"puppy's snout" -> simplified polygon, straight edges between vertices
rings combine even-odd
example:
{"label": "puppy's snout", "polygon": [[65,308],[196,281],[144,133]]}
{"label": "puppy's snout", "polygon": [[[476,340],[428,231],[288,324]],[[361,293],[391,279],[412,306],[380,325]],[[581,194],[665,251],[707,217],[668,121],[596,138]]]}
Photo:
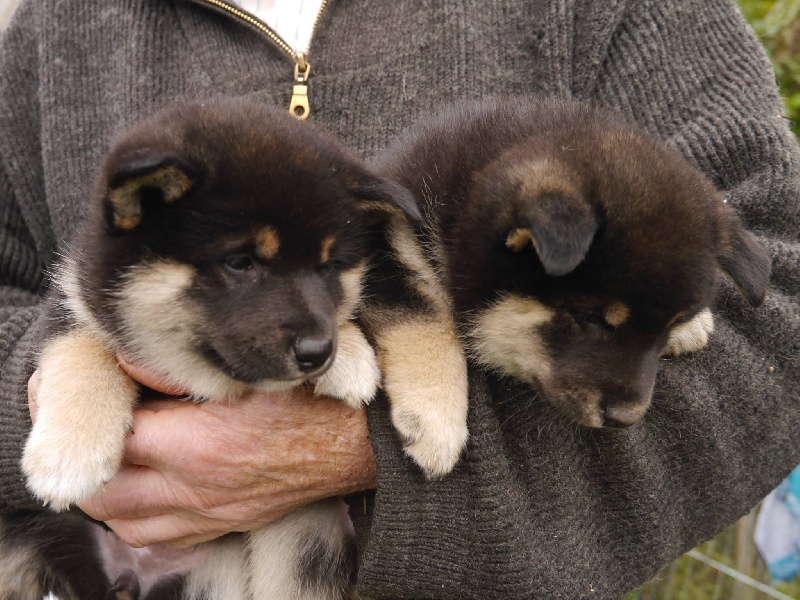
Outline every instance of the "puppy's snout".
{"label": "puppy's snout", "polygon": [[295,357],[298,367],[302,372],[307,373],[314,371],[322,367],[331,356],[333,352],[333,341],[330,337],[314,336],[305,336],[297,339],[294,346],[294,351]]}

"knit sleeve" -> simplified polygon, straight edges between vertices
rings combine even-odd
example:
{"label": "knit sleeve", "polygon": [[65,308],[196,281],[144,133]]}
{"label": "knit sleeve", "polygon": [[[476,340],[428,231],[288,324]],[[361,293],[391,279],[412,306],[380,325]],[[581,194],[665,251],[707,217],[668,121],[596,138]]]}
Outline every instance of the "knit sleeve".
{"label": "knit sleeve", "polygon": [[612,34],[605,59],[599,61],[593,101],[616,108],[672,143],[711,177],[746,223],[770,250],[773,270],[770,290],[762,308],[750,308],[727,283],[715,308],[718,326],[706,350],[661,364],[651,409],[641,423],[622,431],[588,430],[563,423],[546,402],[519,383],[496,380],[474,368],[470,375],[469,445],[456,470],[441,481],[426,482],[402,453],[382,397],[368,410],[378,468],[379,490],[365,503],[350,504],[360,543],[359,589],[367,597],[546,598],[550,599],[617,598],[654,575],[660,566],[726,527],[758,502],[800,461],[800,363],[800,152],[783,119],[771,69],[762,49],[733,4],[725,0],[632,0]]}
{"label": "knit sleeve", "polygon": [[42,278],[42,268],[37,254],[26,239],[24,224],[6,179],[0,170],[0,222],[2,226],[0,233],[0,491],[0,511],[30,507],[34,502],[26,492],[19,464],[23,445],[30,427],[27,399],[27,381],[33,370],[33,353],[40,310],[37,292]]}
{"label": "knit sleeve", "polygon": [[27,2],[20,5],[11,23],[0,38],[0,376],[0,512],[35,506],[26,490],[19,465],[24,442],[31,426],[27,402],[27,382],[33,370],[33,361],[40,313],[40,291],[49,254],[51,236],[47,212],[36,207],[45,206],[38,145],[37,68],[34,2]]}

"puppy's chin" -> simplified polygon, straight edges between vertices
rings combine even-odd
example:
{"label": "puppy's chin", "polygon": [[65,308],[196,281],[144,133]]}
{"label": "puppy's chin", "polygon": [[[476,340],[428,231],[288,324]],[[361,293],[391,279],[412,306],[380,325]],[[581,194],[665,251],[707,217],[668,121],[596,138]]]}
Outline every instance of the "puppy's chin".
{"label": "puppy's chin", "polygon": [[612,399],[605,398],[600,391],[589,389],[561,389],[548,386],[542,386],[542,392],[547,401],[559,411],[570,422],[583,427],[611,429],[623,429],[636,424],[643,418],[650,405],[650,396],[637,402],[617,402]]}
{"label": "puppy's chin", "polygon": [[297,378],[299,379],[287,380],[269,380],[267,379],[259,381],[252,385],[252,389],[261,392],[278,392],[287,391],[307,383],[307,378]]}

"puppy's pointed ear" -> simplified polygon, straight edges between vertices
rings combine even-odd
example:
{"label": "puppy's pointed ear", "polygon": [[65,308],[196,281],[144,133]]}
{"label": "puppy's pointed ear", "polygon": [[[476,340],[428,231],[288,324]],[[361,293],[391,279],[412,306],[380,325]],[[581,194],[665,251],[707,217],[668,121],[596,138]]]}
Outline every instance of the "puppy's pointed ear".
{"label": "puppy's pointed ear", "polygon": [[144,200],[172,203],[186,195],[196,185],[196,176],[189,167],[176,157],[151,148],[139,148],[134,151],[112,158],[106,169],[106,178],[107,184],[104,200],[104,212],[109,227],[118,232],[122,233],[134,230],[142,221]]}
{"label": "puppy's pointed ear", "polygon": [[730,279],[744,298],[753,306],[757,306],[762,303],[766,293],[771,269],[771,262],[768,252],[752,233],[746,230],[732,209],[727,208],[724,223],[724,236],[717,259],[721,269]]}
{"label": "puppy's pointed ear", "polygon": [[548,275],[555,276],[562,276],[571,272],[582,262],[588,251],[598,227],[597,220],[590,205],[578,194],[546,194],[531,199],[526,207],[520,224],[509,232],[505,241],[506,247],[515,252],[523,251],[531,243]]}
{"label": "puppy's pointed ear", "polygon": [[359,208],[364,211],[370,221],[377,222],[383,221],[395,214],[403,214],[411,223],[419,223],[422,219],[420,211],[412,194],[404,187],[392,181],[378,177],[374,175],[365,173],[360,177],[353,190]]}

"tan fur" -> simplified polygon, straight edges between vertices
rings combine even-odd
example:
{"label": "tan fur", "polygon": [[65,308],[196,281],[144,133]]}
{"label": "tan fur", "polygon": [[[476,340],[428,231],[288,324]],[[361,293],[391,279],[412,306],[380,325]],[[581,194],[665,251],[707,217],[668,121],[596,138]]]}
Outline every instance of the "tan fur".
{"label": "tan fur", "polygon": [[122,461],[125,437],[132,424],[132,409],[137,397],[136,385],[120,369],[113,354],[99,337],[88,331],[73,331],[48,341],[43,351],[39,368],[41,377],[37,399],[38,413],[36,422],[26,444],[22,464],[29,490],[38,498],[50,504],[54,510],[66,510],[71,504],[97,492],[118,470]]}
{"label": "tan fur", "polygon": [[375,353],[360,328],[351,321],[361,300],[362,281],[367,266],[363,262],[357,266],[341,273],[340,278],[343,291],[343,298],[337,312],[338,327],[336,356],[327,371],[315,381],[315,394],[326,395],[340,399],[354,408],[361,408],[372,400],[380,384],[381,377]]}
{"label": "tan fur", "polygon": [[619,302],[613,302],[606,307],[603,312],[603,317],[607,324],[614,328],[619,327],[625,323],[630,316],[630,308],[623,303]]}
{"label": "tan fur", "polygon": [[580,390],[581,394],[579,401],[573,401],[574,410],[580,419],[580,423],[584,426],[589,427],[599,428],[603,426],[603,417],[600,409],[600,405],[602,398],[602,394],[597,390],[586,387]]}
{"label": "tan fur", "polygon": [[336,241],[335,236],[328,236],[323,239],[321,246],[320,261],[323,266],[328,263],[330,257],[330,253]]}
{"label": "tan fur", "polygon": [[76,322],[93,331],[99,336],[106,336],[95,318],[82,298],[81,289],[86,285],[80,279],[74,257],[70,256],[62,265],[53,283],[63,291],[64,299],[61,308],[67,313],[71,315]]}
{"label": "tan fur", "polygon": [[374,325],[379,362],[383,376],[384,388],[390,401],[393,424],[406,445],[405,451],[422,469],[428,479],[443,477],[453,469],[465,447],[468,436],[466,421],[468,402],[466,359],[452,317],[451,298],[436,267],[426,257],[417,238],[405,219],[394,216],[387,229],[387,236],[396,256],[411,273],[410,282],[416,290],[430,304],[431,312],[427,315],[376,311],[366,315],[366,320]]}
{"label": "tan fur", "polygon": [[121,229],[128,230],[134,229],[141,222],[142,214],[139,191],[144,186],[158,187],[163,191],[164,200],[168,203],[173,202],[184,195],[195,183],[180,169],[174,166],[168,166],[143,176],[127,181],[118,188],[109,190],[109,199],[113,207],[115,226]]}
{"label": "tan fur", "polygon": [[343,292],[343,298],[337,313],[337,319],[340,324],[347,322],[354,317],[357,308],[361,302],[362,288],[362,281],[367,269],[366,264],[363,262],[353,268],[345,271],[340,274],[340,280]]}
{"label": "tan fur", "polygon": [[563,163],[546,158],[540,158],[533,160],[516,164],[508,171],[509,175],[517,179],[521,185],[520,192],[522,196],[534,197],[546,194],[570,196],[580,195],[579,191],[569,182],[575,177]]}
{"label": "tan fur", "polygon": [[187,599],[206,598],[217,600],[255,600],[248,592],[249,569],[247,554],[244,539],[240,536],[234,534],[214,541],[214,549],[200,566],[191,570],[187,578],[182,597]]}
{"label": "tan fur", "polygon": [[271,226],[266,226],[259,231],[256,236],[256,246],[258,254],[264,259],[269,260],[276,257],[280,248],[280,238],[276,229]]}
{"label": "tan fur", "polygon": [[[0,600],[42,600],[44,591],[40,582],[40,571],[43,567],[37,554],[31,547],[12,545],[7,541],[1,541],[0,546]],[[0,518],[0,530],[4,527]]]}
{"label": "tan fur", "polygon": [[[302,580],[298,580],[297,557],[305,555],[303,544],[313,537],[322,538],[332,549],[340,550],[346,546],[348,534],[339,498],[316,503],[286,515],[266,528],[251,532],[247,539],[248,557],[251,575],[249,585],[251,597],[255,599],[310,600],[339,600],[341,596],[336,590],[316,589],[302,586]],[[218,596],[227,600],[231,596]]]}
{"label": "tan fur", "polygon": [[450,320],[424,319],[410,315],[380,328],[377,336],[378,354],[384,377],[384,387],[391,403],[391,413],[394,426],[407,443],[405,450],[423,470],[428,479],[442,477],[452,470],[465,446],[468,435],[466,420],[468,406],[466,360],[453,324]]}
{"label": "tan fur", "polygon": [[405,219],[397,217],[392,219],[388,232],[389,241],[401,262],[413,273],[412,283],[420,294],[429,301],[440,319],[445,319],[445,315],[451,315],[451,297],[442,282],[440,275],[425,257],[417,239]]}
{"label": "tan fur", "polygon": [[339,326],[336,357],[328,370],[319,377],[315,384],[315,394],[326,395],[340,399],[353,408],[361,408],[372,400],[380,384],[381,375],[375,353],[362,332],[355,324],[349,322]]}
{"label": "tan fur", "polygon": [[505,246],[515,252],[520,252],[526,248],[529,244],[533,243],[534,239],[531,231],[525,228],[517,228],[510,232],[506,240]]}
{"label": "tan fur", "polygon": [[673,357],[681,354],[695,352],[699,351],[707,345],[709,334],[713,332],[714,326],[713,318],[710,309],[704,309],[693,318],[687,322],[675,326],[670,332],[664,355]]}
{"label": "tan fur", "polygon": [[[157,261],[138,266],[129,271],[118,294],[120,308],[119,313],[124,319],[122,334],[124,347],[129,349],[134,355],[128,359],[144,362],[158,372],[170,372],[171,378],[170,383],[193,390],[202,399],[223,400],[241,395],[245,390],[245,386],[222,373],[195,352],[192,342],[195,325],[201,318],[199,310],[185,294],[194,276],[193,268],[188,265],[165,261]],[[282,383],[275,389],[285,389],[297,383]]]}
{"label": "tan fur", "polygon": [[524,381],[531,383],[537,380],[545,382],[550,379],[553,367],[548,353],[536,331],[540,327],[552,319],[554,312],[532,298],[512,295],[507,295],[476,315],[470,334],[469,347],[474,358],[478,363],[519,378]]}

